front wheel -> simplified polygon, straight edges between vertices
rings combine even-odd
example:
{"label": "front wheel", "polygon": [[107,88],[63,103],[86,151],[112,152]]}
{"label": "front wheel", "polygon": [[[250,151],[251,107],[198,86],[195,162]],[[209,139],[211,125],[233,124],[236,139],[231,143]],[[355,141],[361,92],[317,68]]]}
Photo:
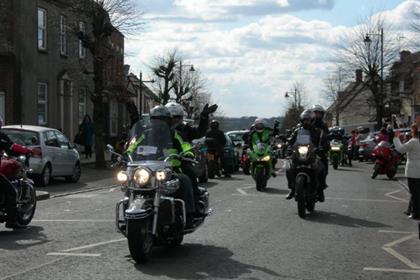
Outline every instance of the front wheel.
{"label": "front wheel", "polygon": [[257,167],[255,172],[255,176],[256,186],[257,191],[261,191],[266,185],[266,181],[264,173],[264,169],[260,167],[260,168]]}
{"label": "front wheel", "polygon": [[135,220],[128,220],[127,225],[127,234],[129,250],[132,257],[138,264],[143,263],[149,260],[151,251],[153,246],[152,225],[151,217],[148,219],[139,221]]}
{"label": "front wheel", "polygon": [[302,176],[298,176],[296,179],[295,187],[296,189],[296,197],[298,210],[298,214],[300,218],[305,219],[306,217],[306,201],[305,194],[306,178]]}
{"label": "front wheel", "polygon": [[333,166],[334,170],[337,170],[338,168],[338,160],[339,159],[335,158],[333,160]]}
{"label": "front wheel", "polygon": [[31,221],[35,213],[36,205],[36,194],[35,189],[31,186],[26,186],[28,187],[24,190],[29,193],[25,196],[29,199],[17,207],[17,219],[19,224],[24,226],[28,225]]}
{"label": "front wheel", "polygon": [[375,179],[379,173],[380,166],[379,164],[375,164],[373,174],[371,176],[372,179]]}

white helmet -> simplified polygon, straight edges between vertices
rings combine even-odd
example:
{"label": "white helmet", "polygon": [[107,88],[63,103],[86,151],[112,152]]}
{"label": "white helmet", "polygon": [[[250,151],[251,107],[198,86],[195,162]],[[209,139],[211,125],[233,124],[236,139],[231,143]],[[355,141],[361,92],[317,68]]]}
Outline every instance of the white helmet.
{"label": "white helmet", "polygon": [[325,109],[320,105],[315,105],[310,109],[314,112],[318,112],[325,113]]}
{"label": "white helmet", "polygon": [[262,118],[257,118],[254,122],[254,126],[256,131],[260,132],[264,129],[266,125],[266,121]]}
{"label": "white helmet", "polygon": [[174,118],[176,117],[180,118],[179,117],[183,118],[184,116],[184,112],[183,107],[179,104],[175,102],[170,102],[165,105],[165,106],[169,111],[170,112],[172,117]]}

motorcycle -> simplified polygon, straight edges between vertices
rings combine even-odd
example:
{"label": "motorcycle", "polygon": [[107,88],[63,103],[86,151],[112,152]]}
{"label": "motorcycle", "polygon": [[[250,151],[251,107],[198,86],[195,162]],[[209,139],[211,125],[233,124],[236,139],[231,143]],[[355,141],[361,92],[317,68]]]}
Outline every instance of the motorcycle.
{"label": "motorcycle", "polygon": [[257,191],[262,191],[262,189],[266,188],[268,180],[271,176],[272,164],[272,155],[271,146],[260,142],[261,143],[257,143],[256,148],[250,152],[251,168],[251,172],[252,176],[256,183],[256,187]]}
{"label": "motorcycle", "polygon": [[330,142],[331,148],[329,152],[330,158],[330,159],[334,169],[337,170],[340,163],[342,163],[343,157],[343,144],[338,140],[334,139]]}
{"label": "motorcycle", "polygon": [[295,187],[295,200],[297,201],[298,213],[299,217],[306,218],[306,210],[312,213],[315,209],[318,182],[317,181],[317,167],[320,163],[316,154],[316,150],[313,145],[295,145],[292,150],[291,163],[294,167],[296,171],[296,175],[294,183]]}
{"label": "motorcycle", "polygon": [[[30,171],[29,166],[29,155],[26,156],[22,155],[18,157],[13,157],[6,154],[3,154],[1,161],[0,171],[10,182],[17,191],[16,204],[17,202],[17,222],[21,225],[25,226],[30,223],[35,213],[36,205],[36,193],[34,187],[34,182],[27,176]],[[6,197],[4,193],[0,191],[0,223],[7,221],[6,204]]]}
{"label": "motorcycle", "polygon": [[[126,160],[122,155],[117,154],[118,158],[123,161],[126,168],[117,174],[117,178],[125,195],[116,205],[116,224],[118,231],[127,237],[129,250],[132,257],[138,264],[148,261],[153,246],[178,246],[182,243],[184,235],[194,232],[204,221],[206,216],[210,214],[209,207],[209,194],[205,188],[199,188],[200,192],[196,207],[201,216],[194,219],[191,227],[186,227],[186,206],[183,200],[175,197],[175,193],[181,186],[181,182],[177,174],[171,165],[171,160],[196,162],[182,154],[170,154],[169,152],[172,148],[171,133],[168,125],[162,121],[154,120],[147,122],[141,120],[132,129],[133,140],[144,138],[134,153],[128,155]],[[111,145],[107,145],[107,150],[111,153],[116,154]]]}
{"label": "motorcycle", "polygon": [[375,159],[374,171],[371,177],[374,179],[380,174],[386,174],[389,179],[391,179],[397,174],[398,165],[401,160],[400,155],[395,151],[393,149],[390,143],[386,141],[382,141],[373,149],[372,155]]}
{"label": "motorcycle", "polygon": [[248,145],[244,145],[240,161],[240,167],[242,168],[243,172],[245,175],[249,175],[250,173],[250,159],[249,154],[251,150],[250,150]]}

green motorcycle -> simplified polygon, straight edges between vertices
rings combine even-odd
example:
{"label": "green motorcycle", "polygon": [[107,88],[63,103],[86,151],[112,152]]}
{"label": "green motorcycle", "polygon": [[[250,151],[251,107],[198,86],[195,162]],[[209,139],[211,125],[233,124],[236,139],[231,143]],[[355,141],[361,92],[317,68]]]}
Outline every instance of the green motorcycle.
{"label": "green motorcycle", "polygon": [[343,156],[343,146],[342,142],[334,139],[335,140],[332,140],[330,144],[331,148],[329,152],[329,157],[334,169],[337,170],[338,168],[339,163],[342,162]]}
{"label": "green motorcycle", "polygon": [[256,183],[256,187],[257,191],[262,191],[267,185],[268,179],[270,178],[272,170],[272,160],[273,156],[272,155],[271,146],[263,143],[258,143],[254,148],[254,150],[250,152],[251,168],[251,174]]}

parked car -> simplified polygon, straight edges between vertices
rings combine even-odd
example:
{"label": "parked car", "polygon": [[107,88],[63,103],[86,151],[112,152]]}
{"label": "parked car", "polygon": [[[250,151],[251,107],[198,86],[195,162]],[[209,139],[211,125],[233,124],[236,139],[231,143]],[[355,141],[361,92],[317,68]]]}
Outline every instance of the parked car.
{"label": "parked car", "polygon": [[52,128],[26,125],[10,125],[2,127],[2,131],[9,136],[12,141],[25,146],[32,148],[33,154],[29,163],[32,170],[31,175],[35,180],[37,185],[44,186],[48,185],[53,177],[65,177],[66,181],[72,182],[76,182],[80,179],[81,173],[80,156],[75,147],[62,132]]}
{"label": "parked car", "polygon": [[229,136],[225,133],[226,140],[226,144],[224,148],[224,159],[222,163],[222,167],[227,173],[231,174],[239,170],[240,160],[240,154],[235,148],[235,144],[234,146],[233,142]]}

